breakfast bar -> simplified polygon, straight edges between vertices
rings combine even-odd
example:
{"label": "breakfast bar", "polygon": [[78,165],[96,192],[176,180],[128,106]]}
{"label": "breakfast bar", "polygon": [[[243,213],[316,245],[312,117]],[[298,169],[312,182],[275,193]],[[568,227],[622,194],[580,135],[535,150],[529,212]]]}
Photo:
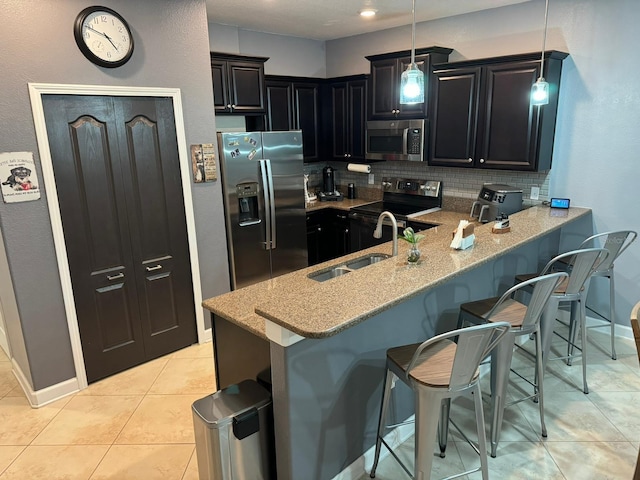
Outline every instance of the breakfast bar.
{"label": "breakfast bar", "polygon": [[[391,255],[391,242],[297,271],[206,300],[202,305],[212,312],[218,389],[237,379],[227,369],[242,363],[242,375],[249,379],[270,364],[275,426],[278,479],[303,479],[359,478],[364,470],[365,453],[374,445],[386,350],[392,346],[418,342],[456,327],[460,303],[500,294],[511,286],[517,273],[539,270],[554,254],[574,248],[592,231],[591,209],[571,208],[560,213],[543,206],[536,206],[512,215],[510,233],[492,234],[492,223],[475,225],[475,244],[467,250],[451,250],[452,232],[466,215],[457,212],[439,211],[415,219],[439,226],[423,232],[425,237],[420,243],[422,258],[417,265],[407,265],[408,243],[400,242],[398,255],[325,279],[319,274],[376,254]],[[391,409],[394,420],[400,422],[413,414],[413,398],[410,391],[400,386]]]}

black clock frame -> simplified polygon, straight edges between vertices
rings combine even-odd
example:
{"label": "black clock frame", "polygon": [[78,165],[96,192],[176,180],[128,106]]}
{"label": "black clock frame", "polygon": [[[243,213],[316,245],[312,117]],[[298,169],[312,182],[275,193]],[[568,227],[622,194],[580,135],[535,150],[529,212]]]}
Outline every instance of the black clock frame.
{"label": "black clock frame", "polygon": [[[75,19],[74,28],[74,38],[80,50],[84,55],[88,59],[93,63],[99,66],[107,68],[115,68],[124,65],[132,56],[134,48],[134,41],[130,26],[126,20],[117,12],[107,7],[99,6],[91,6],[82,10]],[[84,41],[83,36],[83,24],[85,19],[91,14],[98,11],[106,12],[118,18],[123,24],[127,30],[130,40],[128,52],[122,59],[112,62],[106,61],[96,56],[88,47]]]}

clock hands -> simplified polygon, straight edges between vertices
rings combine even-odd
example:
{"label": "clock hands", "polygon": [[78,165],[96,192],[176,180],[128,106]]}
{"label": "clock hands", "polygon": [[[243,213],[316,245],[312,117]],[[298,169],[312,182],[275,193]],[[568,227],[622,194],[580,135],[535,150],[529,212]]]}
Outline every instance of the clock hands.
{"label": "clock hands", "polygon": [[112,45],[115,49],[117,51],[118,51],[118,47],[116,45],[112,40],[111,37],[106,34],[95,29],[90,25],[85,25],[86,28],[106,38]]}

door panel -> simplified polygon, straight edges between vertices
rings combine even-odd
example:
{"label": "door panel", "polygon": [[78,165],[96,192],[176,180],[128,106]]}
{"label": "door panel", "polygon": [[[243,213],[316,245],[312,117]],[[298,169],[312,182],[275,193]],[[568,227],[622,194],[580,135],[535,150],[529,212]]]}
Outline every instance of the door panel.
{"label": "door panel", "polygon": [[118,283],[102,287],[96,289],[95,301],[97,306],[96,313],[101,334],[103,351],[109,351],[130,344],[135,341],[133,321],[128,310],[123,307],[127,304],[124,283]]}
{"label": "door panel", "polygon": [[[141,297],[140,314],[147,356],[154,358],[196,342],[195,319],[187,234],[181,178],[177,155],[178,150],[172,103],[169,98],[155,99],[134,97],[125,102],[115,102],[116,116],[124,127],[126,135],[119,144],[122,158],[128,158],[129,162],[123,172],[133,258],[138,289]],[[161,294],[156,293],[162,283]],[[154,325],[163,325],[158,330]]]}
{"label": "door panel", "polygon": [[475,68],[452,71],[435,72],[433,90],[434,104],[431,137],[431,152],[429,161],[430,165],[448,165],[464,167],[470,167],[474,166],[476,136],[477,114],[479,95],[480,70]]}
{"label": "door panel", "polygon": [[51,95],[43,98],[47,128],[56,181],[79,328],[88,380],[93,381],[134,364],[144,362],[144,348],[139,318],[138,300],[121,175],[121,161],[119,154],[112,101],[108,99]]}
{"label": "door panel", "polygon": [[530,96],[531,86],[539,76],[539,62],[527,62],[527,63],[487,66],[487,106],[484,115],[484,123],[485,127],[482,137],[483,146],[480,154],[485,161],[481,166],[492,168],[500,167],[505,168],[530,170],[534,168],[537,155],[538,116],[540,109],[530,104]]}
{"label": "door panel", "polygon": [[[47,95],[42,98],[58,194],[78,322],[88,381],[91,382],[190,344],[196,341],[195,318],[184,208],[181,191],[175,188],[180,179],[173,115],[156,114],[156,104],[171,103],[171,99],[141,99],[125,97],[98,97]],[[165,274],[178,288],[169,295],[165,285],[160,295],[146,290],[146,262],[154,265],[162,262],[162,271],[153,271],[154,275]],[[151,315],[162,316],[152,321],[181,326],[179,334],[157,335],[150,327]],[[162,181],[171,165],[173,179],[169,190]],[[174,273],[171,264],[180,264],[179,273]],[[130,113],[136,109],[142,110],[138,115]]]}
{"label": "door panel", "polygon": [[162,273],[155,275],[147,275],[145,279],[145,295],[147,302],[149,315],[150,333],[153,336],[173,330],[179,327],[179,314],[174,293],[175,289],[172,276],[168,273]]}

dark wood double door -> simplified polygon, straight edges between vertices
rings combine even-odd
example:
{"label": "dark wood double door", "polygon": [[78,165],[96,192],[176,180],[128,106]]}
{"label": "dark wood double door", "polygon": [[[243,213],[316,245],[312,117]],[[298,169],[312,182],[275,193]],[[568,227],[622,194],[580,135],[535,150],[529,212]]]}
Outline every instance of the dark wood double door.
{"label": "dark wood double door", "polygon": [[80,334],[88,382],[92,382],[194,343],[197,339],[192,281],[173,106],[171,98],[135,97],[103,97],[64,95],[44,95],[43,102]]}

